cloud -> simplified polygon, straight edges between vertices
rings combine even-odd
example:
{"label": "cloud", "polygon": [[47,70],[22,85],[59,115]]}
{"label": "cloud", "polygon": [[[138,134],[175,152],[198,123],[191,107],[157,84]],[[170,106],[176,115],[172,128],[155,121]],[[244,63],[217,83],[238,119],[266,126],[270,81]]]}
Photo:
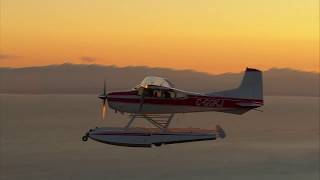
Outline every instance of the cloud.
{"label": "cloud", "polygon": [[84,56],[80,58],[83,62],[90,63],[94,62],[95,60],[96,62],[96,58],[88,56]]}
{"label": "cloud", "polygon": [[0,54],[0,60],[6,60],[15,59],[19,58],[19,56],[10,54]]}

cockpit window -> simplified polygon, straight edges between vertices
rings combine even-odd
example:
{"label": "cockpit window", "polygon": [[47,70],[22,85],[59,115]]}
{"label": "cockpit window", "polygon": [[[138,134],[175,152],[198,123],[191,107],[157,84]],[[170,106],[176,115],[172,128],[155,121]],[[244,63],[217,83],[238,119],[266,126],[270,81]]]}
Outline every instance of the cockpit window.
{"label": "cockpit window", "polygon": [[153,96],[153,89],[143,88],[145,87],[139,87],[138,91],[138,95],[141,96],[142,94],[147,97],[149,96],[149,97]]}
{"label": "cockpit window", "polygon": [[168,91],[164,91],[163,93],[163,97],[166,98],[171,98],[170,93]]}
{"label": "cockpit window", "polygon": [[176,93],[176,98],[185,98],[186,96],[186,94],[179,92]]}
{"label": "cockpit window", "polygon": [[153,90],[153,97],[159,97],[157,98],[161,97],[162,94],[160,90],[155,90],[157,89]]}
{"label": "cockpit window", "polygon": [[143,87],[139,87],[138,91],[138,95],[141,96],[143,94],[144,88]]}
{"label": "cockpit window", "polygon": [[174,91],[174,90],[155,89],[147,88],[140,87],[138,90],[138,95],[141,96],[142,94],[142,92],[145,97],[163,98],[183,98],[187,96],[183,93]]}
{"label": "cockpit window", "polygon": [[171,98],[176,98],[176,93],[174,91],[170,91],[169,93]]}

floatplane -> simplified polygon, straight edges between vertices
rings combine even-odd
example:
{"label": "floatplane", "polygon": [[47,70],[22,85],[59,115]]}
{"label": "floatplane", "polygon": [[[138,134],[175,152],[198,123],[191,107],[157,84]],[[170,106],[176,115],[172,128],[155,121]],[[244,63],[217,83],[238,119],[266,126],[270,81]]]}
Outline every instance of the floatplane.
{"label": "floatplane", "polygon": [[[209,93],[200,93],[190,92],[178,89],[168,80],[164,78],[152,76],[144,78],[142,82],[131,90],[125,91],[106,93],[106,83],[104,83],[103,93],[98,96],[102,101],[102,113],[104,118],[106,110],[106,104],[117,112],[129,115],[129,122],[123,127],[99,127],[89,130],[82,138],[83,141],[90,139],[100,142],[114,145],[134,147],[145,147],[160,146],[166,144],[170,144],[220,139],[227,137],[225,131],[218,125],[213,129],[187,128],[168,128],[176,113],[188,113],[213,111],[240,115],[252,110],[256,110],[264,104],[263,96],[262,73],[259,69],[247,68],[241,83],[239,87],[234,89]],[[132,127],[133,122],[137,119],[144,119],[153,125],[155,128],[150,128]]]}

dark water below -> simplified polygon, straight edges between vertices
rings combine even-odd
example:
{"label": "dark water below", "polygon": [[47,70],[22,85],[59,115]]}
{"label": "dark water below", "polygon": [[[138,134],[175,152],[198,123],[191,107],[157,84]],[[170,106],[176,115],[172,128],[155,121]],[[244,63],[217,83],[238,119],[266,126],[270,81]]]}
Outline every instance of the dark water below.
{"label": "dark water below", "polygon": [[[159,148],[132,148],[107,145],[92,141],[82,142],[81,137],[87,130],[96,126],[122,126],[128,121],[126,116],[109,112],[107,121],[102,121],[100,117],[100,102],[95,95],[11,95],[1,94],[0,99],[1,139],[0,179],[98,179],[138,179],[233,179],[258,180],[269,179],[298,179],[319,180],[319,98],[311,97],[266,97],[265,101],[264,112],[253,111],[241,116],[218,113],[200,113],[177,115],[171,126],[175,127],[191,127],[214,128],[217,123],[227,131],[227,138],[222,140],[163,146]],[[134,125],[147,125],[142,119]]]}

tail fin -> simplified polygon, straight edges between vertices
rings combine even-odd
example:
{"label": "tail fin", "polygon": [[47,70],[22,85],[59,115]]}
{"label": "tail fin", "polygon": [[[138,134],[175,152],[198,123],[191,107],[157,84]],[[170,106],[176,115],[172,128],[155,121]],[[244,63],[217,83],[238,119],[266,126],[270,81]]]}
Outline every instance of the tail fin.
{"label": "tail fin", "polygon": [[241,83],[239,87],[235,89],[218,92],[209,93],[208,95],[211,96],[218,96],[234,98],[251,99],[259,100],[263,100],[263,90],[262,73],[260,70],[249,68],[247,68]]}

